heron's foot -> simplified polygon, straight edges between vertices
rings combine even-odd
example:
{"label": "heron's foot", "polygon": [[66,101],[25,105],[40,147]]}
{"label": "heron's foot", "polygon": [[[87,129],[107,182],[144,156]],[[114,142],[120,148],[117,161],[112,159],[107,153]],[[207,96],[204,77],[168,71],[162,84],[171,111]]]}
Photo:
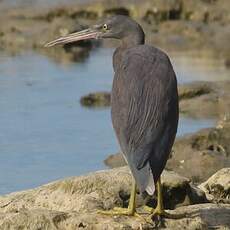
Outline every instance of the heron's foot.
{"label": "heron's foot", "polygon": [[140,215],[136,213],[136,211],[129,208],[114,207],[112,210],[102,211],[104,210],[100,210],[96,213],[107,215],[121,215],[134,216],[138,215],[138,216]]}
{"label": "heron's foot", "polygon": [[150,214],[152,214],[153,213],[155,209],[146,205],[143,207],[146,212]]}
{"label": "heron's foot", "polygon": [[144,210],[151,214],[151,218],[154,219],[156,217],[162,217],[172,219],[178,219],[183,218],[187,216],[186,213],[178,214],[172,214],[165,211],[164,209],[157,207],[155,209],[151,207],[147,206],[144,206]]}
{"label": "heron's foot", "polygon": [[111,210],[106,211],[100,210],[97,212],[98,214],[109,215],[115,216],[119,215],[132,216],[139,218],[142,222],[143,221],[147,223],[150,223],[150,220],[148,220],[144,217],[137,213],[136,210],[133,210],[129,208],[127,208],[115,207]]}

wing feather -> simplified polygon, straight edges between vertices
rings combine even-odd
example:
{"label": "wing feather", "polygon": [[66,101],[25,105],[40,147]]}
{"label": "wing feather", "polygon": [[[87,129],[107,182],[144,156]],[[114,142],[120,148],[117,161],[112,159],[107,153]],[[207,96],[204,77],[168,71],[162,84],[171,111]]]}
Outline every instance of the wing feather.
{"label": "wing feather", "polygon": [[[166,55],[162,52],[152,54],[154,53],[150,52],[142,54],[133,52],[128,52],[124,58],[122,64],[115,74],[112,96],[112,117],[113,123],[119,142],[128,162],[135,165],[137,169],[143,168],[150,159],[158,155],[156,152],[162,137],[170,124],[167,123],[169,116],[177,113],[176,108],[172,108],[173,102],[177,101],[177,90],[176,79],[170,62]],[[173,128],[172,132],[176,132],[175,127]],[[153,57],[149,59],[145,57],[151,56]],[[166,139],[172,136],[168,135]],[[165,151],[169,151],[165,147]],[[164,140],[169,142],[171,140]],[[173,138],[174,141],[175,134]]]}

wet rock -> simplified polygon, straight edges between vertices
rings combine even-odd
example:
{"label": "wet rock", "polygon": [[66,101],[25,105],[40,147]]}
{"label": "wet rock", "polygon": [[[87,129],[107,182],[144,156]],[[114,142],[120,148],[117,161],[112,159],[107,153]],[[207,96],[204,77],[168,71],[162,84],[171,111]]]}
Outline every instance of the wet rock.
{"label": "wet rock", "polygon": [[178,86],[178,92],[180,101],[181,100],[189,99],[211,93],[213,91],[211,86],[209,82],[193,82],[193,83],[181,85]]}
{"label": "wet rock", "polygon": [[209,179],[200,185],[199,184],[199,188],[203,190],[205,192],[208,199],[213,202],[217,202],[219,203],[221,202],[226,203],[230,203],[230,168],[223,168],[210,177]]}
{"label": "wet rock", "polygon": [[91,50],[95,45],[96,47],[96,43],[93,42],[89,40],[85,41],[81,41],[73,43],[67,44],[64,45],[63,48],[67,54],[70,54],[72,56],[71,61],[76,61],[74,62],[82,61],[88,57]]}
{"label": "wet rock", "polygon": [[110,106],[110,103],[111,97],[109,92],[97,92],[95,93],[91,93],[85,96],[83,96],[80,100],[81,105],[85,106],[94,107],[103,107]]}

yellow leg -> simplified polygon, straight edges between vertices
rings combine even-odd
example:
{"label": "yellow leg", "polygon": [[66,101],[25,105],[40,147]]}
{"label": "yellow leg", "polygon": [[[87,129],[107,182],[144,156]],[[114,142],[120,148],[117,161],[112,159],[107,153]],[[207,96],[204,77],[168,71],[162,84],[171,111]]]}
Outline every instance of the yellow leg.
{"label": "yellow leg", "polygon": [[161,183],[161,179],[160,177],[157,183],[157,207],[156,207],[154,211],[153,209],[152,216],[158,215],[161,216],[166,214],[165,210],[164,212],[163,200],[162,191]]}
{"label": "yellow leg", "polygon": [[98,213],[108,215],[124,215],[135,216],[139,216],[136,212],[135,202],[136,200],[136,184],[134,179],[133,178],[132,185],[132,186],[130,198],[128,208],[114,207],[114,209],[113,210],[103,211],[98,211]]}
{"label": "yellow leg", "polygon": [[159,216],[169,218],[175,219],[182,218],[186,216],[186,214],[176,214],[178,215],[171,214],[167,212],[164,210],[163,199],[162,193],[161,178],[159,178],[159,180],[157,182],[157,207],[155,208],[145,207],[145,209],[151,213],[151,217]]}

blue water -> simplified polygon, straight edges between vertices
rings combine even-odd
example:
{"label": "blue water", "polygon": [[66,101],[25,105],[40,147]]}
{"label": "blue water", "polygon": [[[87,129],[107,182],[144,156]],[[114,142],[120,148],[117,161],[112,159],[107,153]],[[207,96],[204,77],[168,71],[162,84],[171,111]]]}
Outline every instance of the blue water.
{"label": "blue water", "polygon": [[[87,172],[105,168],[103,161],[108,155],[118,151],[118,146],[112,128],[109,109],[90,109],[82,107],[79,102],[81,96],[93,91],[110,91],[112,82],[113,74],[111,59],[112,49],[97,49],[91,53],[90,57],[84,62],[65,65],[57,63],[46,57],[33,53],[26,53],[22,55],[13,57],[0,55],[0,172],[0,194],[31,188],[63,177],[83,174]],[[179,127],[178,136],[190,132],[194,132],[204,127],[214,126],[215,121],[204,119],[199,120],[181,117]],[[176,70],[179,82],[194,80],[193,71],[183,71],[179,63]],[[190,72],[191,78],[187,76]]]}

